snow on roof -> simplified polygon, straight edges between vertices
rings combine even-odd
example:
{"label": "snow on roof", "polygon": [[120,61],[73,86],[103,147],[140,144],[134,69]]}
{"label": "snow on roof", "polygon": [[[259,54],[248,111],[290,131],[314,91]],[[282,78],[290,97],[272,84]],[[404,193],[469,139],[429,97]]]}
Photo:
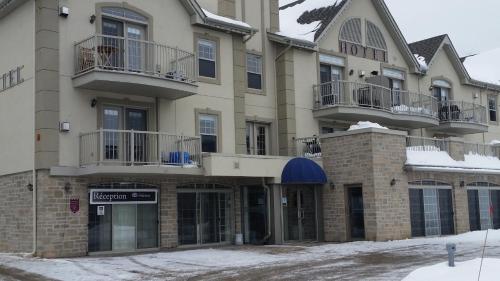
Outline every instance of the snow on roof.
{"label": "snow on roof", "polygon": [[252,27],[248,24],[244,22],[221,16],[214,14],[203,8],[202,9],[207,18],[218,21],[228,23],[233,25],[240,26],[246,28],[250,28]]}
{"label": "snow on roof", "polygon": [[297,21],[305,12],[333,5],[339,1],[335,0],[306,0],[302,1],[292,0],[279,0],[279,4],[282,8],[287,5],[297,2],[296,5],[288,7],[285,9],[280,9],[280,31],[276,34],[296,39],[314,42],[315,40],[315,33],[320,28],[322,23],[321,20],[316,21],[306,24],[301,24]]}
{"label": "snow on roof", "polygon": [[418,54],[414,54],[415,58],[416,58],[418,63],[419,63],[420,69],[420,70],[424,72],[428,71],[428,65],[425,57],[421,56]]}
{"label": "snow on roof", "polygon": [[433,151],[422,151],[411,147],[407,149],[407,160],[406,165],[415,166],[422,166],[457,169],[477,169],[496,170],[500,171],[500,159],[496,157],[486,156],[470,153],[465,155],[464,161],[460,161],[454,160],[446,151],[441,151],[437,148]]}
{"label": "snow on roof", "polygon": [[360,121],[355,125],[349,126],[351,127],[347,130],[350,131],[359,130],[368,128],[372,128],[383,129],[387,130],[388,128],[382,126],[376,123],[374,123],[367,121]]}
{"label": "snow on roof", "polygon": [[466,58],[464,65],[467,70],[469,74],[473,79],[488,83],[500,85],[500,47],[495,49],[491,50],[481,53],[477,55]]}

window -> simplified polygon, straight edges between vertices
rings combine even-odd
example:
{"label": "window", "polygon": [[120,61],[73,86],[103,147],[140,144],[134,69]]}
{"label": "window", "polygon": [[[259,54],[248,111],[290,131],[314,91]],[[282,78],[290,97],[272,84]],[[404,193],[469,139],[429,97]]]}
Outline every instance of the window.
{"label": "window", "polygon": [[343,68],[339,66],[331,65],[322,63],[320,66],[320,84],[321,101],[322,105],[334,105],[339,104],[342,99],[343,101],[342,92],[342,88],[343,72]]}
{"label": "window", "polygon": [[247,85],[249,89],[254,89],[261,90],[262,88],[262,57],[258,55],[252,54],[247,54],[247,80],[248,84]]}
{"label": "window", "polygon": [[246,129],[246,136],[247,154],[252,155],[269,155],[269,125],[265,124],[251,122],[247,122]]}
{"label": "window", "polygon": [[488,103],[489,117],[490,121],[495,122],[497,121],[497,98],[494,96],[489,96],[488,99]]}
{"label": "window", "polygon": [[216,115],[212,115],[200,114],[199,117],[199,133],[201,137],[202,147],[202,152],[209,152],[216,153],[218,150],[218,118]]}
{"label": "window", "polygon": [[449,88],[439,87],[434,87],[433,92],[434,97],[440,102],[443,103],[445,103],[449,101],[449,95],[450,91]]}
{"label": "window", "polygon": [[217,58],[216,51],[217,46],[216,42],[204,39],[199,39],[198,42],[199,76],[211,78],[216,78],[216,62]]}

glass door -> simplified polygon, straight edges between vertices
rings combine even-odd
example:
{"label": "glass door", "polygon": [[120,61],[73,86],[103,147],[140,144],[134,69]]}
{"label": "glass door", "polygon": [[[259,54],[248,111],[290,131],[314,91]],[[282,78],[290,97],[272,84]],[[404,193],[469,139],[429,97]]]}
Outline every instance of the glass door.
{"label": "glass door", "polygon": [[286,216],[285,223],[285,241],[313,241],[317,240],[316,215],[316,200],[314,187],[310,186],[304,187],[285,187],[286,192],[284,194],[287,199],[287,204],[285,212]]}
{"label": "glass door", "polygon": [[[148,134],[143,132],[148,130],[147,114],[147,110],[127,108],[125,110],[126,114],[125,121],[125,129],[130,131],[131,130],[135,131],[133,136],[134,140],[133,150],[134,162],[140,164],[146,164],[150,162],[147,156],[148,142]],[[126,143],[127,141],[127,161],[132,161],[132,152],[130,151],[132,147],[130,143],[131,139],[132,138],[128,137]]]}
{"label": "glass door", "polygon": [[126,38],[128,46],[128,69],[131,71],[142,72],[146,71],[145,66],[146,50],[148,46],[147,46],[145,42],[146,38],[145,33],[145,28],[144,26],[127,23],[126,26],[127,34]]}
{"label": "glass door", "polygon": [[355,240],[360,239],[365,239],[364,212],[364,208],[363,199],[362,188],[349,188],[348,191],[349,220],[350,224],[350,233],[351,239]]}
{"label": "glass door", "polygon": [[112,215],[113,222],[112,231],[112,246],[114,251],[121,251],[132,250],[136,249],[136,205],[114,205]]}
{"label": "glass door", "polygon": [[102,25],[102,34],[104,35],[98,43],[97,50],[100,56],[101,62],[105,69],[116,70],[123,70],[124,64],[124,23],[119,21],[103,18]]}
{"label": "glass door", "polygon": [[106,130],[112,130],[103,132],[104,158],[106,160],[117,160],[123,159],[123,153],[121,148],[123,147],[123,135],[116,131],[122,129],[122,110],[120,107],[106,106],[103,111],[103,124],[102,128]]}

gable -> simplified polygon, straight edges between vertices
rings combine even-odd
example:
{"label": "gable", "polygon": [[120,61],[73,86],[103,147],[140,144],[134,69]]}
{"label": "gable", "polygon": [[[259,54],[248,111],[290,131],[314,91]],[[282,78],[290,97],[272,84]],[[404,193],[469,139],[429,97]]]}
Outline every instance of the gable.
{"label": "gable", "polygon": [[[345,54],[351,57],[360,57],[369,61],[369,60],[386,63],[408,69],[412,72],[416,69],[415,58],[409,58],[409,52],[406,46],[402,48],[398,38],[393,37],[394,32],[393,27],[387,25],[388,19],[384,19],[385,15],[380,14],[380,7],[376,8],[376,1],[366,0],[360,0],[356,1],[349,1],[341,13],[339,13],[326,29],[324,33],[318,38],[319,48]],[[345,36],[345,29],[350,33],[355,30],[358,36]],[[354,48],[350,38],[356,38],[361,37],[361,42],[356,42]],[[355,20],[359,23],[349,28],[350,23]],[[385,45],[385,54],[380,53]],[[343,28],[345,24],[348,28]],[[346,47],[344,42],[348,42]]]}
{"label": "gable", "polygon": [[464,83],[464,81],[454,67],[453,63],[448,53],[444,48],[440,48],[435,54],[430,65],[429,64],[429,69],[426,75],[431,79],[438,77],[447,79],[454,85],[459,85]]}

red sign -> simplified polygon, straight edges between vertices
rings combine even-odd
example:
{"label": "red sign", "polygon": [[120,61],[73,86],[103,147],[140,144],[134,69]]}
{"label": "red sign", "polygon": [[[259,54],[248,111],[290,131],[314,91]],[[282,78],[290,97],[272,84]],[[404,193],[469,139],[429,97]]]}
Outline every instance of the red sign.
{"label": "red sign", "polygon": [[70,210],[74,213],[76,214],[79,210],[80,208],[79,199],[70,199]]}

